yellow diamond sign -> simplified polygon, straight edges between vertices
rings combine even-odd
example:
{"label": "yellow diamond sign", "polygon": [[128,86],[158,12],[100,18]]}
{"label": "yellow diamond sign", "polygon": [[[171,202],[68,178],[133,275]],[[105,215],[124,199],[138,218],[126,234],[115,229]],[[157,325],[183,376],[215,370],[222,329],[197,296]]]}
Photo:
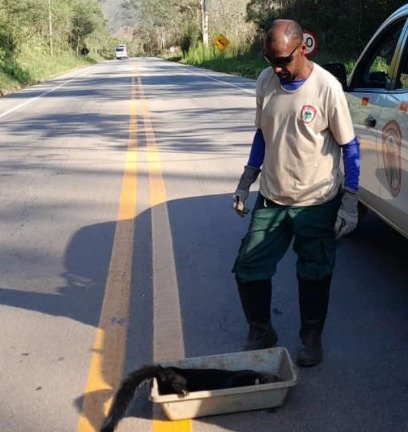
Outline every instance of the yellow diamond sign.
{"label": "yellow diamond sign", "polygon": [[220,34],[214,39],[213,44],[215,45],[222,51],[228,46],[230,42],[224,35]]}

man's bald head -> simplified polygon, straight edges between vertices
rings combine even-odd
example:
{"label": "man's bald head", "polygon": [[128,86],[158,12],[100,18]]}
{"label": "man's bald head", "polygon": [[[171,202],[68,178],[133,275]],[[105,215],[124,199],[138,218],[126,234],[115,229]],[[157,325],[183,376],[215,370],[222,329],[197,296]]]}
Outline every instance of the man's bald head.
{"label": "man's bald head", "polygon": [[297,22],[293,20],[288,20],[281,19],[273,21],[266,34],[265,39],[265,46],[268,46],[274,42],[278,41],[282,43],[289,44],[297,42],[300,43],[303,39],[303,31],[301,27]]}
{"label": "man's bald head", "polygon": [[264,56],[269,62],[274,71],[282,81],[292,81],[297,79],[301,79],[308,76],[313,67],[307,58],[305,53],[306,47],[303,41],[303,32],[301,26],[294,20],[274,20],[266,33],[264,47]]}

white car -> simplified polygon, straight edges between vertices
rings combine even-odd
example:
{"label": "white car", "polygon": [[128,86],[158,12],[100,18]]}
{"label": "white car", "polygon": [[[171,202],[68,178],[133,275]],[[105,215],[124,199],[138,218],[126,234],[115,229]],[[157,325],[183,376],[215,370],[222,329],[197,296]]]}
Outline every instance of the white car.
{"label": "white car", "polygon": [[347,82],[344,65],[330,65],[333,72],[344,85],[356,133],[360,141],[361,155],[360,202],[376,213],[389,224],[408,238],[408,20],[408,5],[405,5],[392,14],[380,27],[367,45],[357,62]]}
{"label": "white car", "polygon": [[128,59],[128,55],[126,46],[124,45],[118,45],[115,50],[115,58],[118,59]]}

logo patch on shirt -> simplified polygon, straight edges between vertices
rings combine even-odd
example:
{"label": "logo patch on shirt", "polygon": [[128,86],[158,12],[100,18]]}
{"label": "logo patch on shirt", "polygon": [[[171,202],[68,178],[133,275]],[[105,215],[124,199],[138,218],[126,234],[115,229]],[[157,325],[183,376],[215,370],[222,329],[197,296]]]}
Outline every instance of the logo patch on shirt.
{"label": "logo patch on shirt", "polygon": [[401,157],[402,133],[399,124],[394,119],[386,123],[382,132],[382,149],[384,165],[386,175],[391,194],[395,197],[398,195],[401,189],[402,178]]}
{"label": "logo patch on shirt", "polygon": [[317,111],[313,106],[309,105],[304,105],[302,108],[301,114],[301,118],[303,123],[308,124],[312,122],[316,115]]}

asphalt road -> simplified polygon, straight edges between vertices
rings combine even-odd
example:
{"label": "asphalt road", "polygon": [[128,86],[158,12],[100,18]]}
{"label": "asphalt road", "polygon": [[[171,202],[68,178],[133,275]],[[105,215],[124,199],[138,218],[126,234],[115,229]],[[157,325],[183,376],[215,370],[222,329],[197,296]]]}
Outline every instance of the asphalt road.
{"label": "asphalt road", "polygon": [[[243,348],[246,326],[230,271],[234,257],[250,218],[239,219],[231,209],[231,197],[247,158],[254,131],[254,81],[148,58],[113,61],[82,69],[0,99],[1,156],[0,165],[1,228],[0,233],[0,431],[5,432],[85,432],[97,430],[115,387],[124,374],[142,365],[158,361],[238,352]],[[222,432],[288,432],[384,432],[408,430],[406,410],[408,403],[408,241],[370,213],[355,233],[339,242],[328,320],[324,336],[324,362],[317,367],[298,371],[300,379],[281,408],[209,417],[174,423],[165,421],[142,391],[118,429],[122,432]],[[281,262],[273,282],[273,322],[279,334],[279,344],[296,357],[299,325],[294,253],[290,250]],[[249,201],[254,203],[256,185]]]}

